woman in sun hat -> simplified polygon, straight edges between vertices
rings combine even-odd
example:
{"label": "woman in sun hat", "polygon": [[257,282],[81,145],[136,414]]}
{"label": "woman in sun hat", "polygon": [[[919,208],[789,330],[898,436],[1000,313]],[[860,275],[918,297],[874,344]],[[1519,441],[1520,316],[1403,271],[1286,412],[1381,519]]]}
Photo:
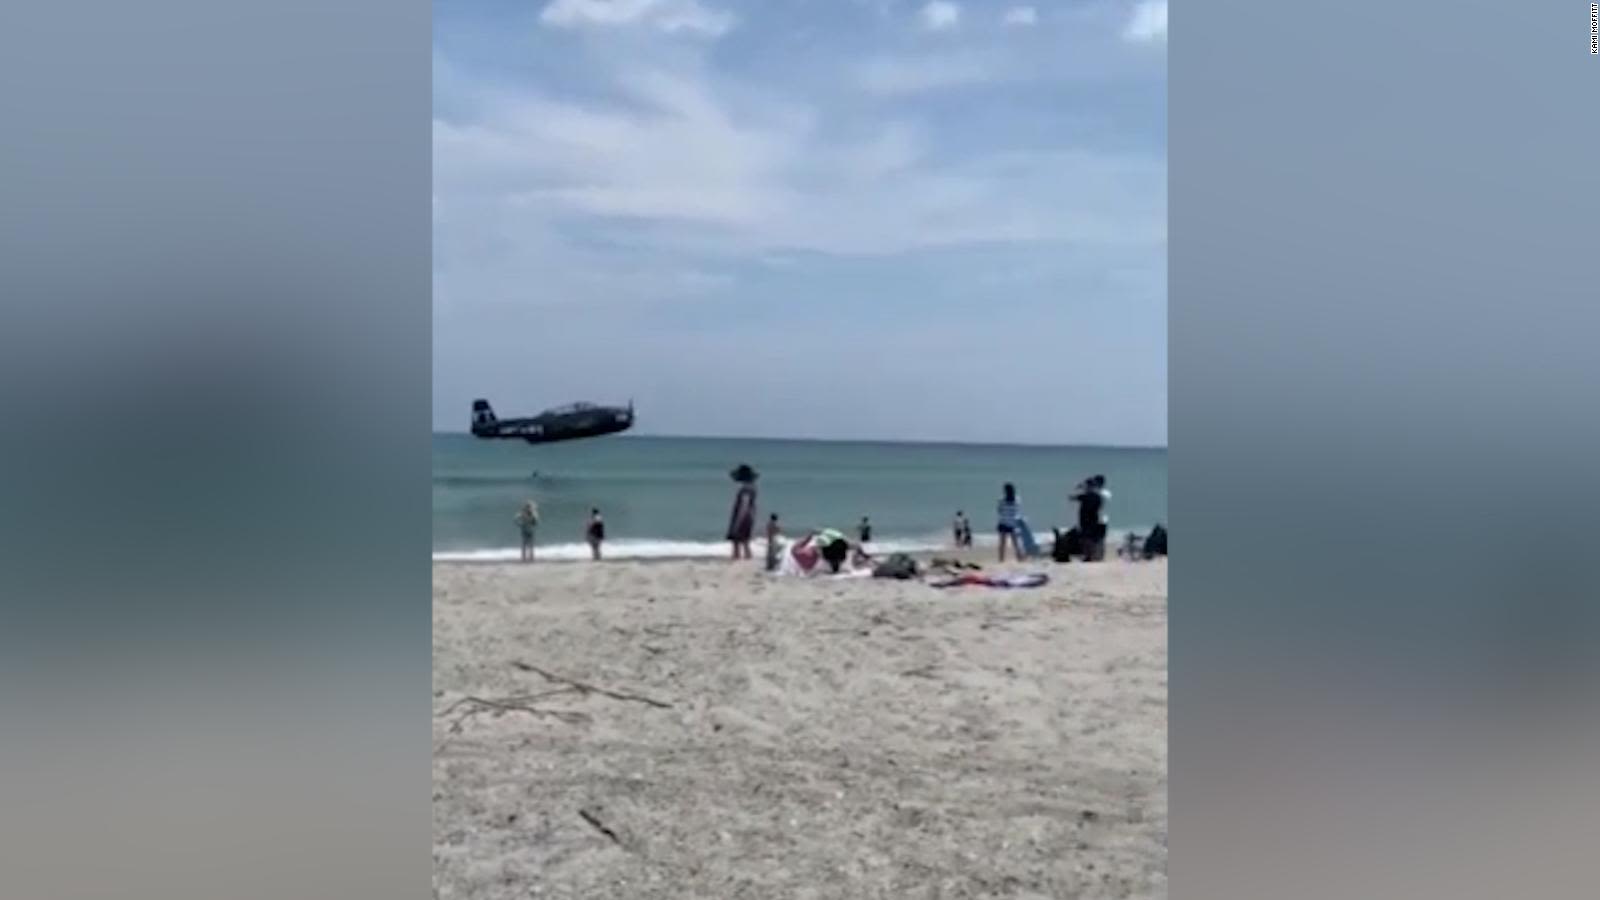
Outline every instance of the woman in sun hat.
{"label": "woman in sun hat", "polygon": [[732,550],[732,559],[752,559],[750,546],[756,514],[757,495],[755,485],[759,474],[747,464],[742,464],[730,472],[730,477],[739,485],[733,502],[727,534]]}

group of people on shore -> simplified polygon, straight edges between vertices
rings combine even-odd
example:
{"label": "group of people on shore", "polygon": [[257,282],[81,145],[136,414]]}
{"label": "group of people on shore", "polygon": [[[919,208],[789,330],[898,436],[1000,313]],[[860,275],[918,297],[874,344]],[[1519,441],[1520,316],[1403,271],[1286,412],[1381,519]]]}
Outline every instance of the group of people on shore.
{"label": "group of people on shore", "polygon": [[[1077,525],[1069,535],[1084,560],[1103,560],[1108,529],[1107,506],[1111,496],[1104,475],[1095,475],[1077,484],[1068,499],[1077,505]],[[734,561],[753,559],[751,547],[757,515],[757,471],[743,463],[729,473],[736,487],[726,535]],[[1006,562],[1008,546],[1018,561],[1030,555],[1025,548],[1033,543],[1015,484],[1005,483],[996,506],[999,561]],[[521,561],[533,562],[539,514],[536,502],[527,500],[514,518],[521,534]],[[606,525],[599,509],[592,508],[584,531],[594,561],[601,560]],[[776,569],[782,530],[777,512],[766,519],[766,569]],[[964,511],[958,510],[952,523],[953,544],[958,548],[969,548],[973,545],[972,526]],[[863,516],[858,527],[858,552],[872,541],[872,525],[868,516]]]}
{"label": "group of people on shore", "polygon": [[[1111,495],[1103,475],[1094,475],[1075,486],[1068,499],[1078,505],[1076,538],[1085,560],[1100,560],[1104,558],[1104,549],[1109,523],[1107,508]],[[1029,556],[1024,546],[1031,541],[1031,534],[1015,484],[1005,483],[996,507],[999,561],[1006,562],[1008,546],[1017,560]],[[958,510],[955,528],[957,545],[963,547],[971,546],[971,531],[963,513]]]}
{"label": "group of people on shore", "polygon": [[[535,557],[536,534],[540,519],[537,504],[534,500],[527,500],[514,517],[519,530],[521,539],[520,559],[524,562],[533,562]],[[592,508],[585,527],[585,539],[590,548],[593,561],[599,561],[602,557],[602,545],[605,539],[605,523],[599,508]]]}

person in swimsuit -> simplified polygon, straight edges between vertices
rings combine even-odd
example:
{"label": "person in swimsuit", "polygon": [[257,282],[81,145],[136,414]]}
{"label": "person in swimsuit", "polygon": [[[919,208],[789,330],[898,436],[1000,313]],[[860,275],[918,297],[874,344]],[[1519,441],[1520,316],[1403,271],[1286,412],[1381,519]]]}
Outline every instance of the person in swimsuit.
{"label": "person in swimsuit", "polygon": [[521,508],[515,518],[521,537],[521,561],[526,562],[532,562],[534,558],[535,532],[538,521],[537,505],[530,499]]}
{"label": "person in swimsuit", "polygon": [[1014,485],[1007,482],[1003,487],[1002,497],[997,506],[997,530],[999,537],[999,561],[1006,562],[1006,548],[1009,543],[1018,559],[1022,559],[1022,553],[1018,537],[1018,523],[1022,516],[1020,503]]}
{"label": "person in swimsuit", "polygon": [[779,539],[781,535],[779,524],[779,516],[774,513],[770,515],[766,530],[766,552],[765,559],[767,571],[775,571],[779,564]]}
{"label": "person in swimsuit", "polygon": [[964,511],[958,510],[952,524],[954,544],[957,548],[970,547],[972,543],[971,527],[970,522],[965,515]]}
{"label": "person in swimsuit", "polygon": [[872,527],[869,520],[869,517],[863,516],[858,531],[859,539],[861,544],[866,544],[871,543]]}
{"label": "person in swimsuit", "polygon": [[600,512],[597,508],[592,508],[586,533],[587,542],[590,546],[593,560],[598,561],[602,558],[601,545],[605,538],[605,528],[603,519]]}
{"label": "person in swimsuit", "polygon": [[730,477],[740,485],[735,495],[726,537],[730,541],[733,560],[752,559],[750,542],[753,533],[757,496],[755,484],[758,474],[748,465],[742,464],[730,473]]}

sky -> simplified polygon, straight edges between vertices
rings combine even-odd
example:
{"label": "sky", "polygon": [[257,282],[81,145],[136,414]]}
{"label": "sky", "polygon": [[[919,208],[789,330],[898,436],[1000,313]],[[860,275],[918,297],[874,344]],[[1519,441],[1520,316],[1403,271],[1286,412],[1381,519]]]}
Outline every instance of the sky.
{"label": "sky", "polygon": [[435,431],[465,431],[472,398],[487,397],[504,416],[575,401],[636,402],[640,434],[1164,446],[1167,438],[1166,101],[1167,4],[1162,0],[1091,0],[1049,3],[870,0],[436,0],[434,18],[434,403]]}

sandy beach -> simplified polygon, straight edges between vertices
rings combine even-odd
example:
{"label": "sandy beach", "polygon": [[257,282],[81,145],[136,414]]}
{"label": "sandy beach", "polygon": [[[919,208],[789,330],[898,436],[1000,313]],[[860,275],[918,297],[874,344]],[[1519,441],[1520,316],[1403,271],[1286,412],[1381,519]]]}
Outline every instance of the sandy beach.
{"label": "sandy beach", "polygon": [[695,562],[434,565],[434,896],[445,898],[963,898],[1166,897],[1166,562],[1030,566],[1051,572],[1051,584],[1034,590],[935,589],[919,582],[769,578],[747,563]]}

